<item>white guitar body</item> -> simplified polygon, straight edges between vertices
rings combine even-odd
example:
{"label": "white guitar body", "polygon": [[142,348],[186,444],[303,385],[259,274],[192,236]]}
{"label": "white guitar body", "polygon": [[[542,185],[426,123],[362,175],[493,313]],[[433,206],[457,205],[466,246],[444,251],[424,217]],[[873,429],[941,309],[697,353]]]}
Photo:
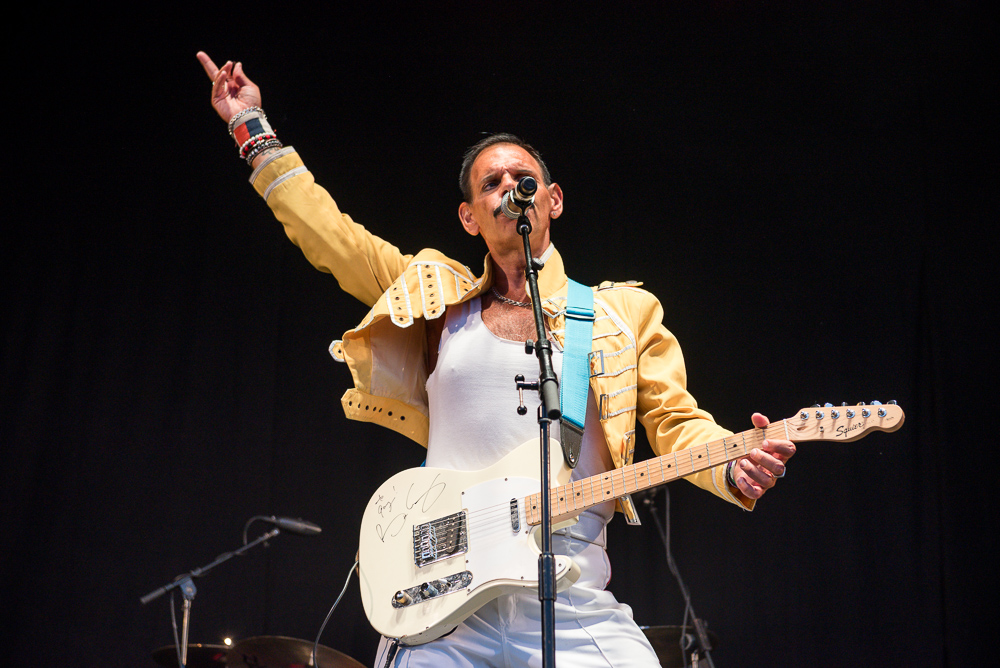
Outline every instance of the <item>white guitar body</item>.
{"label": "white guitar body", "polygon": [[[359,568],[362,601],[371,625],[380,633],[408,645],[423,644],[444,635],[487,602],[505,593],[538,588],[539,528],[527,525],[524,499],[540,491],[540,462],[538,441],[527,442],[489,468],[471,472],[429,468],[410,469],[393,476],[376,491],[365,509],[360,533]],[[566,556],[556,556],[556,587],[561,592],[579,579],[580,569]],[[571,475],[557,450],[552,458],[553,485],[565,484]],[[463,525],[466,531],[464,548],[461,541]],[[560,523],[560,527],[575,523],[575,519]]]}

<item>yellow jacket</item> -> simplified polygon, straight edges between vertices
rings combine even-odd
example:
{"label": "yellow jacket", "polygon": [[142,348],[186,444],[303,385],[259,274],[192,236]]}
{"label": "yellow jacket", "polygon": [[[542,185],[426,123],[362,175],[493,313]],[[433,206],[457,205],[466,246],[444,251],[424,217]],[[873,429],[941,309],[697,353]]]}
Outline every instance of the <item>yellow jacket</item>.
{"label": "yellow jacket", "polygon": [[[315,182],[291,146],[256,168],[250,180],[267,202],[290,238],[317,269],[334,275],[343,289],[372,308],[360,324],[331,345],[331,355],[348,365],[356,385],[341,398],[346,416],[352,419],[377,423],[407,436],[426,447],[428,434],[426,322],[442,317],[447,307],[477,297],[493,284],[491,264],[487,256],[482,277],[476,277],[469,268],[430,248],[408,256],[341,213],[331,196]],[[616,468],[633,463],[635,418],[642,422],[654,451],[661,455],[712,441],[732,434],[715,423],[686,390],[686,373],[678,341],[662,324],[663,312],[658,300],[636,283],[605,283],[595,289],[594,349],[603,351],[604,372],[591,378],[591,389],[599,407],[602,428]],[[539,274],[539,289],[552,337],[562,346],[567,279],[560,255],[553,250]],[[723,465],[688,476],[690,481],[731,502],[752,510],[753,503],[727,484]]]}

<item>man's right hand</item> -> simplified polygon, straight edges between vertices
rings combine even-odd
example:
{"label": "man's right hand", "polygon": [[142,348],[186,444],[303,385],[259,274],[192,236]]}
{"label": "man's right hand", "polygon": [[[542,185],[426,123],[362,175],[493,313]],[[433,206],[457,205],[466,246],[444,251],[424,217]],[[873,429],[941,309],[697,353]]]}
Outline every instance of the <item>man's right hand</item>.
{"label": "man's right hand", "polygon": [[197,56],[208,76],[213,82],[211,101],[213,107],[224,121],[229,122],[231,118],[239,112],[253,106],[260,106],[261,100],[259,88],[244,74],[241,63],[226,62],[221,68],[217,67],[208,55],[202,51],[198,51]]}

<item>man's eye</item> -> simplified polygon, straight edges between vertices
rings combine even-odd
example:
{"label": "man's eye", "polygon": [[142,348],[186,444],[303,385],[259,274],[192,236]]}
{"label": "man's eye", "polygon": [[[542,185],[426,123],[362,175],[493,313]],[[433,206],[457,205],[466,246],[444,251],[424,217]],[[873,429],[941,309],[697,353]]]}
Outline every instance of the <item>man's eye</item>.
{"label": "man's eye", "polygon": [[485,191],[493,188],[496,186],[496,182],[494,180],[483,185],[483,190]]}

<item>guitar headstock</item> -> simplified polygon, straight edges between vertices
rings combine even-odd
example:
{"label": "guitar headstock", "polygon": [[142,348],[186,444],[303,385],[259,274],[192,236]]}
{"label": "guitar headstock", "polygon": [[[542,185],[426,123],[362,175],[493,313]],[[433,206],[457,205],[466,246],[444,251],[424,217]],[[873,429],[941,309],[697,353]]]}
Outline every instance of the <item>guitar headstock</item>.
{"label": "guitar headstock", "polygon": [[864,404],[833,406],[829,404],[802,409],[795,415],[785,420],[789,437],[793,442],[821,440],[847,442],[857,440],[875,430],[889,432],[895,431],[902,426],[905,416],[903,411],[894,401],[884,404],[876,401],[869,405]]}

